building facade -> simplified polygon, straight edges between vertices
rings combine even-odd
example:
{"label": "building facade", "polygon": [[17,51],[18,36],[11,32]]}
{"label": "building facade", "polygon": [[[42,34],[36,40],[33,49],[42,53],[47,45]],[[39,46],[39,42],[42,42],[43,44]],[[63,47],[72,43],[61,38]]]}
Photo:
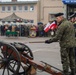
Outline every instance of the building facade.
{"label": "building facade", "polygon": [[63,9],[64,5],[62,1],[63,0],[39,0],[40,2],[40,6],[39,4],[40,8],[39,6],[40,10],[40,14],[39,18],[41,22],[46,23],[54,17],[54,13],[55,14],[59,12],[64,12],[64,7]]}
{"label": "building facade", "polygon": [[21,0],[21,2],[16,0],[12,0],[11,2],[0,2],[0,19],[4,18],[12,14],[13,13],[14,13],[18,16],[24,19],[26,19],[31,20],[29,21],[35,25],[37,25],[38,22],[43,22],[45,24],[54,17],[54,14],[58,12],[63,12],[64,5],[63,4],[62,0],[45,0],[31,1],[26,1],[22,2]]}
{"label": "building facade", "polygon": [[25,2],[18,2],[13,0],[12,2],[1,2],[0,5],[0,19],[4,18],[12,14],[13,13],[14,13],[18,16],[24,19],[31,20],[32,23],[36,24],[37,22],[37,1],[31,2],[32,1],[28,2],[29,1]]}

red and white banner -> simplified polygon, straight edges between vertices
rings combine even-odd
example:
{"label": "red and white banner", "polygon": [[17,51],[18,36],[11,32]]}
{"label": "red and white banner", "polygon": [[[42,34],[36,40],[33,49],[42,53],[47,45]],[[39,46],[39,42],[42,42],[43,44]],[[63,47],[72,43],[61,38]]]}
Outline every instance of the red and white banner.
{"label": "red and white banner", "polygon": [[48,32],[50,24],[51,23],[47,23],[47,24],[44,29],[45,32]]}
{"label": "red and white banner", "polygon": [[58,27],[57,26],[57,25],[55,21],[53,22],[50,24],[51,23],[47,23],[46,27],[44,29],[45,32],[48,32],[50,29],[53,30]]}

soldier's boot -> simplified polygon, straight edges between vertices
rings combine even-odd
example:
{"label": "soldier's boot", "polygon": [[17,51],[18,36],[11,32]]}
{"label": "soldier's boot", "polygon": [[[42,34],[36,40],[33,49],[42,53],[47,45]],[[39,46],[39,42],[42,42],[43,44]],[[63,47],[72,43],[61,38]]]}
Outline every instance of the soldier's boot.
{"label": "soldier's boot", "polygon": [[65,71],[63,75],[68,75],[70,74],[66,72]]}
{"label": "soldier's boot", "polygon": [[69,73],[65,73],[62,75],[69,75]]}
{"label": "soldier's boot", "polygon": [[63,71],[63,75],[69,75],[69,72],[65,70]]}
{"label": "soldier's boot", "polygon": [[75,70],[71,70],[71,71],[70,75],[76,75]]}

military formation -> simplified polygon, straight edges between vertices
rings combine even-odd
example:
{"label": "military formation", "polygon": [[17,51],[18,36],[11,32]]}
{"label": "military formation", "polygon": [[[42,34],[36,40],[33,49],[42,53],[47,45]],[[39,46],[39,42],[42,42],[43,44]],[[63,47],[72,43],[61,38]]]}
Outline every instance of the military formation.
{"label": "military formation", "polygon": [[[45,24],[34,25],[28,24],[30,25],[1,25],[0,28],[0,32],[1,36],[9,36],[5,33],[8,32],[17,32],[18,34],[18,36],[29,37],[29,36],[40,37],[45,37],[50,36],[50,32],[46,32],[48,33],[44,32],[44,28],[46,24],[44,25]],[[35,33],[32,32],[32,34],[30,33],[31,31],[32,29]],[[34,28],[34,29],[33,30],[33,28]]]}
{"label": "military formation", "polygon": [[[76,14],[74,13],[72,13],[70,14],[68,19],[65,18],[63,13],[57,13],[56,15],[55,13],[56,20],[58,24],[58,29],[57,27],[56,35],[50,39],[49,40],[45,40],[45,43],[49,44],[53,42],[59,41],[60,46],[61,60],[62,65],[63,69],[63,74],[66,75],[76,75]],[[69,71],[69,67],[70,69],[72,71]]]}

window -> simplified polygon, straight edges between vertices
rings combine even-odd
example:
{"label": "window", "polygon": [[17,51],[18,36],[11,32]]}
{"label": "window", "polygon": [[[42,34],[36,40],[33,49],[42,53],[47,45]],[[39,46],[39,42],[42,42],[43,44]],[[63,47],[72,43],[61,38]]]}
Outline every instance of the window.
{"label": "window", "polygon": [[11,9],[11,7],[9,6],[7,6],[7,10],[10,11]]}
{"label": "window", "polygon": [[11,23],[9,20],[8,23]]}
{"label": "window", "polygon": [[34,23],[34,20],[30,20],[31,23]]}
{"label": "window", "polygon": [[22,5],[18,6],[19,10],[22,10],[22,6],[20,6]]}
{"label": "window", "polygon": [[28,10],[28,6],[24,6],[24,10],[27,11]]}
{"label": "window", "polygon": [[49,21],[50,21],[56,18],[55,17],[54,15],[56,14],[49,14]]}
{"label": "window", "polygon": [[51,14],[51,18],[52,18],[56,17],[54,15],[56,14]]}
{"label": "window", "polygon": [[30,11],[33,11],[34,10],[34,6],[30,6]]}
{"label": "window", "polygon": [[13,10],[16,11],[16,6],[13,6]]}
{"label": "window", "polygon": [[2,11],[5,11],[5,6],[2,6]]}

